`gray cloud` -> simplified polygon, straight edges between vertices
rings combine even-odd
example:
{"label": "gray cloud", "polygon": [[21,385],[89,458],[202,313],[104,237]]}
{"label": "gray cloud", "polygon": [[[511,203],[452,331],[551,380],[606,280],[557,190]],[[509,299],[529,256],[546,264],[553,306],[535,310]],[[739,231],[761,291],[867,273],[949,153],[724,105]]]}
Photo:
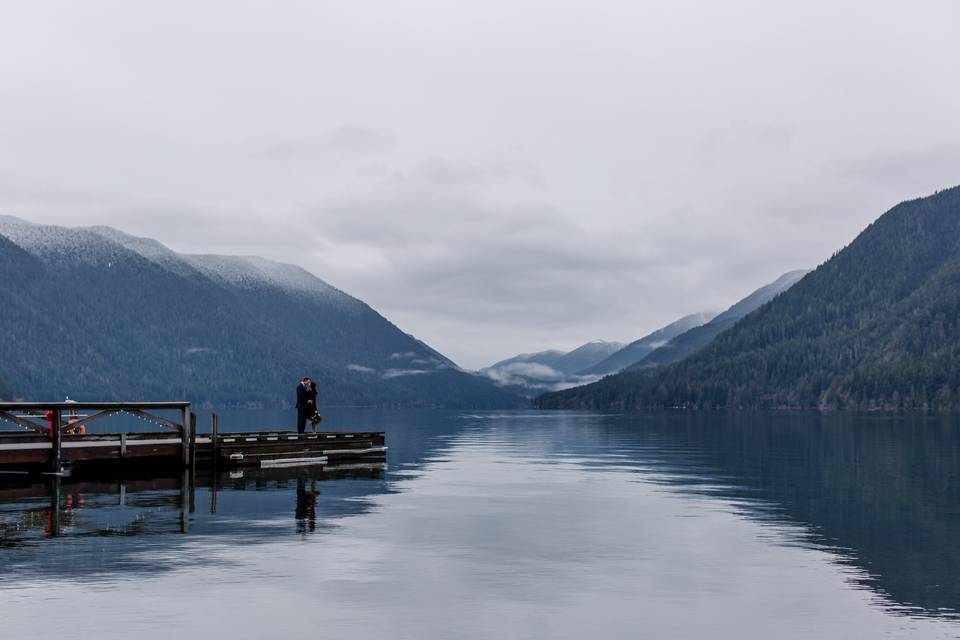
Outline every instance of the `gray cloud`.
{"label": "gray cloud", "polygon": [[592,339],[630,341],[686,313],[725,306],[787,270],[817,265],[895,202],[960,182],[960,90],[954,81],[960,50],[954,31],[960,8],[953,0],[910,5],[888,1],[782,3],[747,0],[718,3],[654,0],[560,1],[550,13],[528,0],[471,5],[439,2],[329,5],[304,1],[151,5],[98,0],[84,3],[18,3],[5,8],[0,33],[0,92],[0,212],[54,224],[106,224],[159,239],[178,251],[253,254],[296,263],[371,304],[390,319],[468,368],[480,367],[517,352],[572,347]]}
{"label": "gray cloud", "polygon": [[299,161],[324,161],[341,159],[345,156],[349,157],[366,156],[389,150],[397,143],[395,137],[391,134],[371,128],[353,125],[343,125],[321,135],[308,135],[274,142],[264,145],[263,154],[267,159],[290,162]]}
{"label": "gray cloud", "polygon": [[788,153],[797,133],[794,128],[783,123],[767,123],[743,121],[736,121],[707,131],[697,143],[695,147],[704,163],[715,165],[732,156],[740,156],[746,154]]}
{"label": "gray cloud", "polygon": [[887,190],[907,190],[918,184],[928,184],[930,189],[938,189],[960,183],[960,143],[951,145],[936,145],[923,148],[889,149],[840,161],[838,169],[841,174],[853,180],[863,181],[867,186]]}
{"label": "gray cloud", "polygon": [[543,187],[543,179],[532,166],[522,167],[513,166],[504,162],[491,162],[484,164],[478,164],[466,162],[454,162],[445,158],[433,156],[422,161],[416,171],[419,177],[443,187],[461,187],[501,185],[515,181],[536,187]]}

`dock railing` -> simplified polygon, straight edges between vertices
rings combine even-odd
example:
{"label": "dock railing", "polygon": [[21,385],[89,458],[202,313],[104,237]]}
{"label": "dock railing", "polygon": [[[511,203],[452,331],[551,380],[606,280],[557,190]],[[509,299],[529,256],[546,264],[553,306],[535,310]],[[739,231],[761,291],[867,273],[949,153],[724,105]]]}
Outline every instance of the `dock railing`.
{"label": "dock railing", "polygon": [[[191,449],[195,435],[190,402],[0,402],[0,419],[51,437],[52,443],[49,468],[55,473],[60,472],[62,465],[62,437],[65,429],[76,429],[106,417],[122,413],[132,414],[180,433],[183,466],[188,468],[193,460]],[[88,415],[64,425],[63,420],[64,413],[81,410],[93,411]],[[179,411],[179,422],[156,415],[156,411]]]}

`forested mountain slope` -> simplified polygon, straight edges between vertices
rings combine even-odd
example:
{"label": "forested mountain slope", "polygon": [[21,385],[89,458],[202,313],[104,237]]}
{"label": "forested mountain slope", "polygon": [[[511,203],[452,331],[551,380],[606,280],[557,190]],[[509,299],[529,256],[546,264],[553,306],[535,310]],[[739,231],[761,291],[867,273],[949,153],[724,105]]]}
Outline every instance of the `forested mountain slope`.
{"label": "forested mountain slope", "polygon": [[799,270],[786,273],[773,282],[753,292],[705,324],[691,329],[675,337],[650,353],[638,362],[632,364],[630,368],[645,369],[681,361],[703,348],[749,313],[758,308],[792,286],[806,274],[808,270]]}
{"label": "forested mountain slope", "polygon": [[625,345],[619,342],[611,342],[600,340],[596,340],[584,344],[565,354],[559,363],[560,369],[569,374],[578,374],[623,349]]}
{"label": "forested mountain slope", "polygon": [[769,407],[876,409],[960,409],[960,188],[954,188],[923,198],[899,204],[870,225],[852,243],[784,293],[748,315],[699,352],[682,362],[648,371],[629,371],[580,388],[541,396],[537,405],[544,408],[644,409],[666,407],[714,408]]}
{"label": "forested mountain slope", "polygon": [[396,327],[370,307],[299,268],[254,257],[180,255],[153,240],[132,237],[110,228],[67,228],[32,224],[10,216],[0,216],[0,309],[0,376],[18,395],[32,399],[180,399],[224,405],[289,405],[299,377],[310,374],[319,382],[321,403],[343,405],[480,407],[512,407],[525,403],[482,377],[459,370],[453,363]]}
{"label": "forested mountain slope", "polygon": [[715,314],[711,312],[702,312],[688,315],[645,336],[627,345],[596,364],[579,372],[582,375],[599,376],[614,373],[640,361],[657,349],[669,343],[671,339],[709,321]]}

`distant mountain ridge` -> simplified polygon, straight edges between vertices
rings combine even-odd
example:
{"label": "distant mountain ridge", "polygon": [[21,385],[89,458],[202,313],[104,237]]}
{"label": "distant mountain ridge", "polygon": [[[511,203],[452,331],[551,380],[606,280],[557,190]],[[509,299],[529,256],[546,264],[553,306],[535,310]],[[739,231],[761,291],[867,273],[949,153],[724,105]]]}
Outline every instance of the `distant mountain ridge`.
{"label": "distant mountain ridge", "polygon": [[627,410],[677,407],[694,408],[802,408],[880,410],[960,410],[960,186],[923,198],[901,203],[878,218],[851,243],[789,289],[742,319],[703,349],[681,362],[647,371],[628,371],[586,386],[540,397],[536,405],[542,408],[577,408]]}
{"label": "distant mountain ridge", "polygon": [[586,343],[568,352],[556,350],[520,354],[500,361],[486,368],[496,368],[516,363],[536,363],[546,365],[564,374],[574,374],[624,347],[622,343],[598,340]]}
{"label": "distant mountain ridge", "polygon": [[719,335],[731,327],[748,314],[787,290],[807,274],[810,270],[795,270],[782,275],[773,282],[756,290],[705,324],[693,328],[675,337],[640,360],[631,365],[628,369],[646,369],[681,361],[709,344]]}
{"label": "distant mountain ridge", "polygon": [[622,343],[598,340],[586,343],[568,352],[556,350],[520,354],[500,361],[481,370],[480,373],[495,381],[500,386],[511,389],[520,394],[532,395],[546,390],[555,389],[582,383],[593,378],[586,378],[578,373],[582,369],[587,368],[623,347]]}
{"label": "distant mountain ridge", "polygon": [[621,349],[613,353],[603,360],[579,372],[583,376],[600,376],[617,372],[640,361],[654,351],[667,343],[675,337],[691,329],[699,326],[709,321],[715,314],[711,312],[700,312],[685,316],[625,346]]}
{"label": "distant mountain ridge", "polygon": [[0,349],[0,393],[35,399],[63,398],[128,399],[182,398],[215,404],[289,406],[297,379],[308,374],[318,379],[322,403],[343,405],[495,408],[524,406],[524,401],[481,377],[461,370],[447,358],[393,325],[370,307],[298,267],[253,257],[178,254],[155,240],[135,237],[108,227],[69,228],[35,224],[9,216],[0,216],[0,307],[10,311],[3,316]]}
{"label": "distant mountain ridge", "polygon": [[500,361],[480,371],[502,386],[527,395],[540,391],[560,390],[593,382],[605,375],[632,368],[646,368],[680,360],[706,345],[719,334],[745,315],[790,287],[809,271],[797,270],[783,275],[773,282],[753,292],[718,315],[712,312],[703,312],[687,315],[627,345],[602,341],[591,342],[569,352],[554,350],[522,354]]}

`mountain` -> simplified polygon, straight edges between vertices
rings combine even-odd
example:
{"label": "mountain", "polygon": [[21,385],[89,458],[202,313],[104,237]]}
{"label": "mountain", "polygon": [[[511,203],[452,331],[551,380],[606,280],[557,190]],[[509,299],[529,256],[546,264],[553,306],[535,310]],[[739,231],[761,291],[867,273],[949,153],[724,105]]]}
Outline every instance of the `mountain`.
{"label": "mountain", "polygon": [[497,362],[480,371],[498,370],[507,368],[519,364],[526,365],[531,364],[545,366],[559,373],[560,362],[567,352],[558,350],[549,350],[545,351],[519,354]]}
{"label": "mountain", "polygon": [[791,287],[810,271],[808,270],[797,270],[786,273],[773,282],[758,289],[723,312],[704,325],[695,327],[677,336],[664,345],[656,349],[628,368],[644,369],[680,361],[706,346],[722,333],[731,327],[742,318]]}
{"label": "mountain", "polygon": [[[41,336],[49,335],[56,329],[51,315],[37,313],[32,300],[33,290],[30,284],[36,281],[43,273],[43,267],[39,261],[7,238],[0,234],[0,308],[2,312],[0,324],[0,355],[20,347],[19,341],[25,339],[42,339]],[[0,361],[0,399],[12,400],[16,391],[9,379],[13,366],[3,357]],[[12,330],[14,326],[22,328],[26,335]]]}
{"label": "mountain", "polygon": [[624,344],[616,342],[592,341],[568,352],[553,350],[522,354],[497,362],[479,372],[500,385],[517,393],[529,395],[533,393],[562,388],[591,381],[596,377],[586,377],[579,374],[580,370],[590,367],[622,348]]}
{"label": "mountain", "polygon": [[872,223],[853,242],[781,295],[755,310],[700,351],[681,362],[647,371],[628,371],[584,387],[541,397],[536,404],[545,408],[641,409],[667,407],[712,408],[790,408],[914,410],[960,408],[960,186],[927,197],[899,204]]}
{"label": "mountain", "polygon": [[555,350],[523,354],[500,361],[480,372],[518,393],[555,390],[593,382],[600,377],[631,367],[648,367],[680,360],[702,347],[745,315],[791,286],[808,271],[800,270],[785,274],[773,282],[755,291],[719,315],[712,312],[701,312],[688,315],[625,346],[619,343],[597,341],[586,344],[570,352]]}
{"label": "mountain", "polygon": [[623,347],[623,343],[600,341],[592,341],[568,352],[556,350],[520,354],[498,362],[483,370],[502,369],[513,365],[524,364],[541,365],[552,369],[561,374],[572,375],[602,360]]}
{"label": "mountain", "polygon": [[580,371],[581,376],[602,376],[619,371],[641,360],[660,347],[666,344],[673,338],[709,321],[716,314],[709,312],[703,312],[688,315],[656,331],[627,345],[601,361]]}
{"label": "mountain", "polygon": [[399,329],[363,302],[335,288],[298,267],[249,256],[182,255],[151,239],[133,237],[108,227],[72,228],[33,224],[13,217],[0,215],[0,308],[4,308],[0,334],[0,378],[25,398],[156,399],[186,398],[194,402],[234,406],[290,406],[295,384],[304,375],[315,377],[321,392],[321,404],[481,408],[524,406],[524,400],[494,385],[489,379],[462,371],[448,359]]}
{"label": "mountain", "polygon": [[591,341],[565,354],[559,364],[560,370],[568,374],[575,374],[591,367],[623,348],[624,344],[619,342]]}

